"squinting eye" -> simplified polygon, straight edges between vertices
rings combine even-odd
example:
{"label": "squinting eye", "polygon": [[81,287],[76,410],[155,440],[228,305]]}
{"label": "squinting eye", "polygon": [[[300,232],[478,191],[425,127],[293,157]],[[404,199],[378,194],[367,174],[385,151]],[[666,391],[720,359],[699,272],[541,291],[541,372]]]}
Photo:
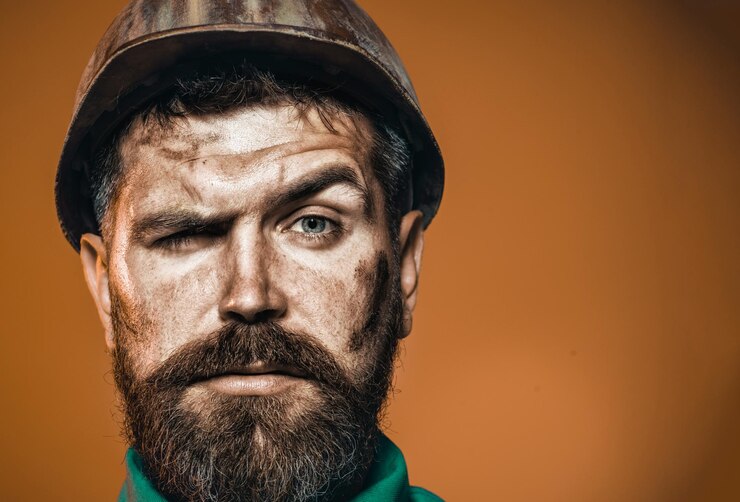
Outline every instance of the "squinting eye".
{"label": "squinting eye", "polygon": [[304,232],[309,233],[321,233],[325,231],[328,223],[326,219],[324,218],[313,216],[302,217],[300,221],[301,223],[301,228]]}

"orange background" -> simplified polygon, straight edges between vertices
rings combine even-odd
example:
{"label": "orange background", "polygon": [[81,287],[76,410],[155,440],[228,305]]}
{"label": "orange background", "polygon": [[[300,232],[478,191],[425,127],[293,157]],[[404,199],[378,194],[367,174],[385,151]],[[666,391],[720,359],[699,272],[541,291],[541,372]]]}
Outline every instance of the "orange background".
{"label": "orange background", "polygon": [[[451,500],[551,501],[740,501],[740,228],[740,10],[735,2],[574,2],[367,0],[361,2],[392,40],[408,65],[426,113],[446,154],[448,182],[441,212],[429,230],[414,334],[407,340],[388,421],[389,433],[407,455],[412,480]],[[3,500],[113,500],[124,476],[113,385],[101,331],[75,255],[57,228],[52,195],[54,173],[78,78],[97,40],[124,1],[77,0],[61,1],[0,2],[0,110],[0,189],[2,288],[0,475]]]}

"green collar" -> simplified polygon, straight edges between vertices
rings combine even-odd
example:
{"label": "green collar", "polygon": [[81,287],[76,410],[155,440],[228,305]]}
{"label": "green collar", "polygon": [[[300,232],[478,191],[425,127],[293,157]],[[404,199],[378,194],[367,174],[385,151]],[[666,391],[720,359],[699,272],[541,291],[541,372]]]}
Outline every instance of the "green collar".
{"label": "green collar", "polygon": [[[409,486],[407,467],[402,453],[398,447],[389,440],[386,436],[382,435],[380,441],[376,458],[368,474],[366,485],[362,492],[353,498],[351,502],[367,502],[382,501],[405,502],[435,502],[443,500],[435,495],[421,488]],[[119,495],[118,502],[167,502],[144,475],[141,458],[131,447],[126,454],[127,477]]]}

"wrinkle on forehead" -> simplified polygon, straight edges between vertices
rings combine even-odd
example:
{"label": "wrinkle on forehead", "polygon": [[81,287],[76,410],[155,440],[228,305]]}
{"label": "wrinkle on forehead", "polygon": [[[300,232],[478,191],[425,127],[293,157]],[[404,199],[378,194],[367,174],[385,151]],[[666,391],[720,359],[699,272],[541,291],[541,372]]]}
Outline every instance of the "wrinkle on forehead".
{"label": "wrinkle on forehead", "polygon": [[[122,139],[122,154],[128,156],[139,150],[156,149],[162,158],[182,162],[198,158],[212,144],[233,153],[259,152],[289,142],[283,139],[292,137],[294,142],[307,135],[330,135],[353,140],[354,146],[364,153],[368,153],[372,127],[366,118],[340,113],[333,117],[330,130],[321,119],[317,110],[310,110],[302,114],[292,106],[284,105],[268,106],[261,105],[239,108],[219,114],[189,115],[162,120],[136,118],[128,133]],[[245,128],[233,127],[240,122],[245,123]],[[253,127],[258,122],[263,122],[266,127]],[[260,133],[249,136],[247,132],[255,132],[255,128]]]}
{"label": "wrinkle on forehead", "polygon": [[[332,187],[334,193],[349,191],[352,197],[360,197],[369,213],[377,202],[369,190],[368,181],[349,148],[339,148],[335,145],[300,145],[296,143],[261,156],[251,155],[218,155],[185,162],[175,167],[164,167],[168,174],[154,178],[147,175],[146,169],[136,169],[124,191],[124,199],[137,202],[133,206],[129,204],[136,214],[164,206],[172,207],[181,204],[201,206],[205,208],[210,206],[233,209],[244,208],[244,197],[248,195],[251,204],[261,205],[265,202],[275,199],[280,192],[278,187],[288,187],[299,181],[335,166],[344,166],[352,170],[360,188]],[[287,149],[294,157],[285,154]]]}
{"label": "wrinkle on forehead", "polygon": [[[285,162],[291,155],[318,153],[323,150],[344,151],[359,164],[359,173],[365,184],[369,184],[369,151],[372,126],[366,118],[356,119],[347,115],[336,116],[333,132],[324,125],[316,112],[299,115],[294,109],[284,106],[242,108],[221,114],[177,117],[167,122],[156,120],[137,120],[122,144],[122,161],[125,168],[120,180],[129,190],[156,186],[159,173],[151,173],[154,168],[167,177],[174,177],[192,200],[203,201],[198,186],[207,186],[213,182],[230,182],[236,176],[244,175],[246,171],[270,165],[276,183],[284,182],[287,176]],[[214,179],[204,181],[203,175]]]}

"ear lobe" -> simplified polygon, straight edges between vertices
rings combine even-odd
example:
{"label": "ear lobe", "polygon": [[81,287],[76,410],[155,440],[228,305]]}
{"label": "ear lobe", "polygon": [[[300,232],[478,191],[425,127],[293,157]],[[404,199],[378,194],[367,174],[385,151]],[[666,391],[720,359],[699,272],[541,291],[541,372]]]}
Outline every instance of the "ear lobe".
{"label": "ear lobe", "polygon": [[423,247],[423,216],[420,211],[414,210],[403,216],[400,227],[399,240],[401,250],[400,257],[400,273],[401,287],[404,298],[404,328],[403,337],[409,336],[412,325],[412,316],[416,303]]}
{"label": "ear lobe", "polygon": [[93,234],[87,233],[81,236],[80,255],[83,271],[88,288],[95,302],[98,314],[104,329],[106,345],[110,351],[114,348],[113,333],[110,313],[111,309],[107,255],[106,249],[100,236]]}

